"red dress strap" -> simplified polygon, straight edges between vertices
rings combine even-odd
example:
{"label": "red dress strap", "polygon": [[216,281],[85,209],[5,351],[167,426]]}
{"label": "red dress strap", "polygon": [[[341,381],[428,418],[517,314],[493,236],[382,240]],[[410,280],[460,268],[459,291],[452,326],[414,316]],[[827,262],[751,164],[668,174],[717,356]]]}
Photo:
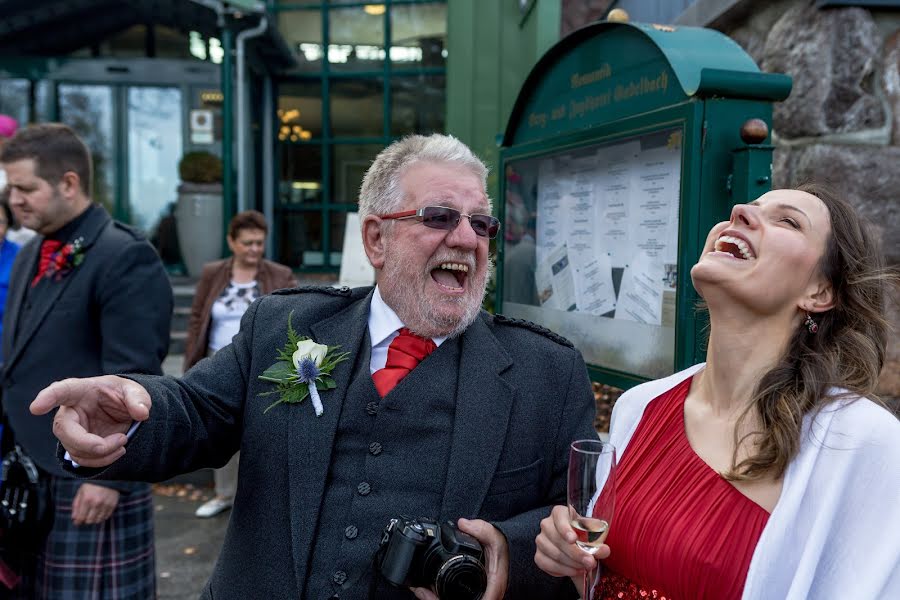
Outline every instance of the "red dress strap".
{"label": "red dress strap", "polygon": [[612,555],[604,562],[601,584],[595,593],[595,600],[661,598],[687,600],[740,598],[752,556],[769,516],[767,511],[745,496],[697,455],[687,439],[684,426],[684,402],[693,380],[689,378],[649,403],[621,459],[617,474],[615,511],[607,540]]}

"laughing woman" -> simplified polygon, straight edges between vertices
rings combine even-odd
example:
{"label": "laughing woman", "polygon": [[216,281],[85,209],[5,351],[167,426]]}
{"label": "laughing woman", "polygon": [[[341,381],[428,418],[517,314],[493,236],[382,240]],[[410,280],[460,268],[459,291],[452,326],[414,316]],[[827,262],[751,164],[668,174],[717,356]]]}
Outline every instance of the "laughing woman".
{"label": "laughing woman", "polygon": [[584,569],[601,557],[602,573],[593,598],[759,599],[900,598],[900,422],[872,397],[885,356],[888,328],[883,312],[892,276],[884,272],[874,238],[847,203],[818,186],[769,192],[751,204],[734,206],[730,220],[711,229],[702,256],[691,272],[693,283],[708,308],[710,323],[707,363],[630,390],[615,404],[610,437],[619,452],[616,506],[606,546],[592,557],[577,548],[565,507],[556,507],[542,523],[535,560],[546,573],[571,577],[578,587]]}

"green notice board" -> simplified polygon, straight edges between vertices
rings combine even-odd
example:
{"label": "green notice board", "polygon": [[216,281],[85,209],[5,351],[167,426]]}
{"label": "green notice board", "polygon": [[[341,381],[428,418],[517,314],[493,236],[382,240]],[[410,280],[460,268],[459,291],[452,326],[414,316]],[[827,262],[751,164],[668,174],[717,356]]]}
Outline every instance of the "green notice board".
{"label": "green notice board", "polygon": [[582,351],[594,379],[622,387],[669,374],[703,359],[702,327],[689,274],[712,224],[728,218],[732,204],[751,200],[770,188],[771,146],[765,145],[772,102],[787,97],[791,80],[786,76],[761,73],[748,55],[730,39],[712,30],[640,24],[596,23],[575,32],[550,49],[534,68],[519,93],[501,147],[503,236],[499,243],[497,306],[502,313],[538,322],[569,338]]}

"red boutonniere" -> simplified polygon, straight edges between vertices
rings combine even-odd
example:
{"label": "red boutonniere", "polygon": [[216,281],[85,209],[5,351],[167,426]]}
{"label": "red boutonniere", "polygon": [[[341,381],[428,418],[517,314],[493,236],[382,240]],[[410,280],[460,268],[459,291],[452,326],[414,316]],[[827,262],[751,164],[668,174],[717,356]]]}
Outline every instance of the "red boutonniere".
{"label": "red boutonniere", "polygon": [[44,278],[59,280],[66,276],[84,261],[83,237],[79,237],[72,242],[63,246],[57,251],[50,255],[50,262],[44,274]]}

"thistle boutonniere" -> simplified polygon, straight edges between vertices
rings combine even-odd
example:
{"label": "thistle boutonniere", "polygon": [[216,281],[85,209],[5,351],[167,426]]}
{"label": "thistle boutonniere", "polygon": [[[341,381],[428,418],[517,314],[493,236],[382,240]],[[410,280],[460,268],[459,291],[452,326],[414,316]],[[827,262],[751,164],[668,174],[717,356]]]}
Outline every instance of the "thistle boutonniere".
{"label": "thistle boutonniere", "polygon": [[79,237],[72,242],[66,244],[58,250],[50,255],[50,260],[44,275],[45,278],[59,280],[66,276],[83,262],[84,258],[83,238]]}
{"label": "thistle boutonniere", "polygon": [[280,398],[265,409],[264,413],[281,403],[300,403],[310,396],[317,417],[323,415],[323,408],[319,393],[319,387],[327,390],[336,388],[336,384],[331,374],[335,366],[348,358],[349,352],[338,352],[341,346],[328,346],[316,343],[309,338],[299,336],[293,328],[291,322],[293,311],[289,314],[287,331],[288,341],[283,348],[278,351],[278,361],[267,369],[259,376],[260,380],[276,384],[276,389],[259,395],[280,394]]}

